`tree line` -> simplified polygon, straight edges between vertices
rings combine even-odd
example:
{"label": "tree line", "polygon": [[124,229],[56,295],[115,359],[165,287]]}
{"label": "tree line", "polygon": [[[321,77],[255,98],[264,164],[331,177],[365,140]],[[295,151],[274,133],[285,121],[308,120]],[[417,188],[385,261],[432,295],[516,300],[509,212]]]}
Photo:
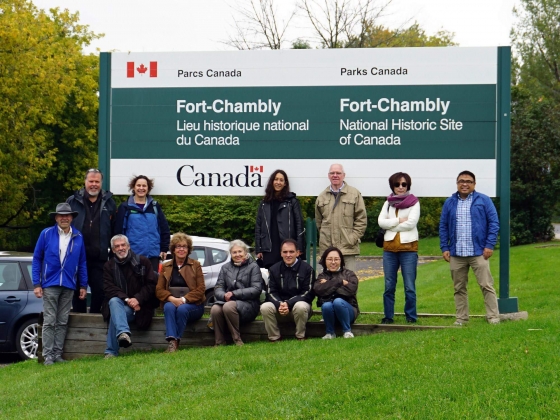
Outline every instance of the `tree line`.
{"label": "tree line", "polygon": [[[83,54],[82,49],[101,36],[79,23],[79,14],[57,9],[39,10],[29,0],[0,0],[0,184],[0,249],[32,249],[39,231],[49,222],[48,212],[83,185],[83,175],[88,168],[97,167],[97,142],[99,57],[94,54]],[[553,236],[551,217],[559,213],[560,169],[560,0],[522,0],[515,12],[517,21],[511,32],[512,48],[511,213],[511,243],[520,244],[549,240]],[[285,19],[280,19],[273,0],[248,0],[235,6],[234,31],[226,43],[241,49],[269,48],[382,48],[391,47],[454,46],[453,33],[443,30],[429,36],[417,22],[405,23],[396,28],[385,27],[379,22],[393,1],[365,0],[299,1]],[[193,234],[231,239],[241,238],[252,244],[254,223],[259,197],[158,197],[167,215],[172,231],[182,230]],[[418,224],[421,237],[436,236],[442,199],[422,198],[422,218]],[[367,198],[369,225],[364,240],[372,240],[377,230],[376,219],[385,198]],[[287,36],[300,28],[289,26],[298,18],[308,21],[308,36],[297,36],[291,40]],[[314,197],[300,197],[305,218],[314,216]]]}

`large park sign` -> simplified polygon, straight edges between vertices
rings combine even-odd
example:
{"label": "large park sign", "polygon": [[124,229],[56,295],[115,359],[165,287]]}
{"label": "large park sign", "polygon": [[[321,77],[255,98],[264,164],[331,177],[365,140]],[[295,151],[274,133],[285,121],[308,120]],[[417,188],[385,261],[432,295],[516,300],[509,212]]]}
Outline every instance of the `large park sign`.
{"label": "large park sign", "polygon": [[477,175],[477,190],[497,196],[497,161],[499,150],[499,118],[500,48],[395,48],[391,49],[357,49],[166,53],[103,53],[101,57],[101,117],[100,144],[104,168],[110,175],[110,188],[114,193],[127,194],[127,183],[132,174],[144,174],[157,179],[155,194],[168,195],[262,195],[269,174],[279,167],[286,170],[290,178],[292,189],[300,195],[316,196],[325,185],[329,165],[336,161],[345,164],[348,181],[366,196],[382,196],[388,193],[387,178],[396,171],[408,172],[414,181],[414,193],[420,196],[447,196],[454,190],[454,179],[459,171],[469,169]]}
{"label": "large park sign", "polygon": [[262,195],[269,174],[280,167],[290,175],[291,190],[302,196],[316,196],[326,185],[329,164],[337,162],[344,164],[348,182],[367,196],[383,196],[388,194],[387,178],[398,170],[409,173],[414,181],[413,192],[418,196],[449,196],[454,190],[456,175],[462,170],[470,170],[477,175],[477,190],[500,198],[500,312],[517,312],[517,298],[509,298],[509,277],[510,47],[489,47],[485,48],[412,48],[156,53],[102,53],[100,59],[99,159],[101,168],[106,174],[104,187],[118,194],[128,194],[127,183],[133,174],[145,174],[158,180],[153,193],[160,195]]}

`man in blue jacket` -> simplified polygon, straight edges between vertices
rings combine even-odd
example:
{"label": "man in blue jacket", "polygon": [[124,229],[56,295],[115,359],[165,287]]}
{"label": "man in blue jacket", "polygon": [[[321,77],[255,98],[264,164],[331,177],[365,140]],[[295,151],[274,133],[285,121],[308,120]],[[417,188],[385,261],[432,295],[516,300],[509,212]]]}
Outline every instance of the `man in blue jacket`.
{"label": "man in blue jacket", "polygon": [[43,298],[43,328],[42,332],[44,365],[48,366],[56,362],[64,362],[62,355],[73,294],[79,278],[80,290],[80,299],[85,300],[88,283],[84,242],[81,233],[70,226],[76,214],[67,203],[60,203],[50,215],[56,220],[56,225],[43,230],[40,235],[35,248],[32,265],[32,276],[35,297]]}
{"label": "man in blue jacket", "polygon": [[499,222],[496,208],[489,197],[475,191],[476,182],[475,175],[468,171],[462,171],[457,178],[457,186],[458,192],[454,194],[444,203],[439,226],[440,246],[444,259],[449,263],[454,286],[454,296],[456,308],[456,320],[454,325],[461,326],[469,320],[469,314],[467,288],[469,266],[471,266],[483,294],[488,322],[495,325],[500,322],[496,293],[493,287],[494,281],[490,271],[489,260],[496,244],[499,230]]}

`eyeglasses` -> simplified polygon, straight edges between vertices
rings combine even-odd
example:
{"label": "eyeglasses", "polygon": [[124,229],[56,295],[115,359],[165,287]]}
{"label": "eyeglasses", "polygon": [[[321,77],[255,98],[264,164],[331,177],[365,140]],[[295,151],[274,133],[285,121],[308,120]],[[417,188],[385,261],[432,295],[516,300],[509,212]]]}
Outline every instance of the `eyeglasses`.
{"label": "eyeglasses", "polygon": [[91,168],[87,170],[86,174],[91,173],[100,173],[102,172],[98,169],[94,168]]}
{"label": "eyeglasses", "polygon": [[342,260],[339,258],[328,258],[327,257],[326,262],[338,262]]}
{"label": "eyeglasses", "polygon": [[405,182],[403,182],[401,183],[397,182],[393,184],[393,187],[396,188],[401,187],[401,186],[405,188],[409,185]]}
{"label": "eyeglasses", "polygon": [[457,184],[464,184],[469,185],[474,184],[474,181],[470,180],[459,180],[458,179]]}
{"label": "eyeglasses", "polygon": [[327,174],[331,176],[336,175],[341,175],[344,173],[340,172],[330,172]]}
{"label": "eyeglasses", "polygon": [[175,249],[188,249],[188,245],[177,245],[176,244]]}

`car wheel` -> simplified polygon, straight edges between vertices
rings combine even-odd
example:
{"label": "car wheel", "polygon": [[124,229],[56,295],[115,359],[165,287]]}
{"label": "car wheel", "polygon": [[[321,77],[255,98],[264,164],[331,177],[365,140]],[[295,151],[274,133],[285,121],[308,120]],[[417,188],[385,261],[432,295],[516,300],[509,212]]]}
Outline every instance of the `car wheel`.
{"label": "car wheel", "polygon": [[20,357],[24,360],[37,358],[38,340],[38,319],[32,319],[23,323],[18,330],[15,338],[16,340],[16,347]]}
{"label": "car wheel", "polygon": [[206,297],[205,306],[210,306],[214,304],[216,300],[215,298],[214,291],[213,289],[210,289],[205,292]]}

